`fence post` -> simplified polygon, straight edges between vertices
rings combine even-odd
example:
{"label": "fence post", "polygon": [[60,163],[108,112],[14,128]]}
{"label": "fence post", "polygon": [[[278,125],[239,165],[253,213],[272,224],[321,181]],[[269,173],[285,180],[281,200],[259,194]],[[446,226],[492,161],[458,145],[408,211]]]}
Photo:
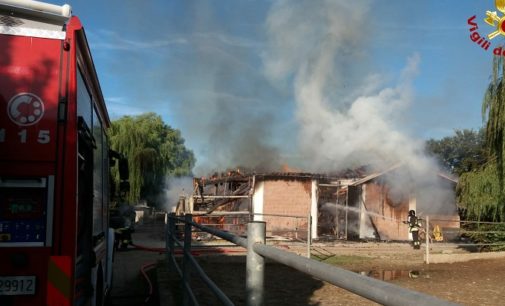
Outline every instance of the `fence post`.
{"label": "fence post", "polygon": [[299,224],[298,220],[299,222],[298,218],[295,218],[295,240],[298,240],[298,229],[299,227],[298,224],[299,226],[298,222]]}
{"label": "fence post", "polygon": [[173,266],[174,246],[175,224],[175,213],[170,213],[168,217],[168,224],[167,237],[168,249],[167,256],[169,263],[168,262],[169,269],[174,268]]}
{"label": "fence post", "polygon": [[266,223],[262,221],[254,221],[249,223],[248,222],[247,235],[247,250],[246,273],[246,287],[247,301],[246,305],[251,306],[256,306],[263,305],[264,295],[264,273],[265,265],[263,256],[255,253],[253,247],[254,244],[258,243],[265,244],[265,237]]}
{"label": "fence post", "polygon": [[189,292],[187,292],[186,288],[190,288],[191,268],[191,264],[189,260],[191,249],[191,238],[192,226],[190,222],[192,222],[192,214],[186,214],[184,220],[185,218],[184,237],[184,243],[183,266],[183,275],[182,279],[183,293],[183,305],[189,305]]}
{"label": "fence post", "polygon": [[170,269],[170,253],[169,244],[170,226],[170,219],[168,213],[167,213],[165,217],[165,247],[167,267],[169,271]]}
{"label": "fence post", "polygon": [[429,227],[429,216],[426,216],[425,236],[426,238],[426,252],[425,254],[426,258],[425,260],[426,264],[429,264],[429,250],[430,246],[429,241],[430,234]]}
{"label": "fence post", "polygon": [[312,219],[311,212],[310,209],[308,214],[307,221],[308,226],[307,235],[307,258],[310,258],[311,256],[311,235]]}

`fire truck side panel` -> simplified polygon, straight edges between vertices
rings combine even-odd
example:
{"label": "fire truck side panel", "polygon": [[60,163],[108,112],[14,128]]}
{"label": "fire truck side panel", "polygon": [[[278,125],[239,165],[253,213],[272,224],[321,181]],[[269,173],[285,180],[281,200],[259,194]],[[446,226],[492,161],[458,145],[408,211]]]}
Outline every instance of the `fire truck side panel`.
{"label": "fire truck side panel", "polygon": [[[77,16],[67,22],[65,39],[56,39],[0,34],[0,143],[0,277],[14,278],[26,276],[35,278],[35,291],[26,293],[9,295],[0,293],[0,305],[101,305],[102,297],[110,285],[111,266],[105,262],[112,246],[108,226],[108,148],[105,130],[110,124],[103,98],[82,26]],[[88,106],[90,111],[88,121],[87,112]]]}
{"label": "fire truck side panel", "polygon": [[[59,241],[54,239],[54,222],[55,176],[57,161],[58,126],[57,122],[60,85],[61,58],[63,53],[61,40],[34,37],[0,34],[0,85],[0,263],[0,275],[4,283],[18,277],[18,285],[34,279],[34,292],[28,285],[21,294],[8,295],[3,286],[0,301],[0,305],[45,305],[49,274],[48,269],[51,256],[59,245]],[[70,278],[66,284],[58,283],[69,288]]]}
{"label": "fire truck side panel", "polygon": [[8,146],[10,150],[0,150],[0,159],[14,161],[30,160],[31,162],[42,161],[49,161],[54,162],[56,155],[56,130],[58,99],[60,59],[61,55],[61,40],[8,35],[0,35],[1,54],[0,79],[1,88],[0,99],[5,111],[0,112],[0,141],[3,145]]}

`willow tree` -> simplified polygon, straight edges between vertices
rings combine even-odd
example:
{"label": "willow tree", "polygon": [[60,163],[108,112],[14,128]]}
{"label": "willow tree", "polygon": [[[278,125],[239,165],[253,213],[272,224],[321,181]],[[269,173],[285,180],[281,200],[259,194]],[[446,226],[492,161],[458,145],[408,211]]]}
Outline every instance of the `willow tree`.
{"label": "willow tree", "polygon": [[484,165],[481,169],[464,173],[460,176],[457,189],[458,202],[463,204],[465,209],[465,215],[469,220],[487,221],[493,221],[504,220],[503,215],[503,205],[499,205],[502,191],[497,174],[497,162],[494,158]]}
{"label": "willow tree", "polygon": [[489,152],[489,161],[480,169],[476,171],[466,173],[461,176],[458,191],[459,201],[465,205],[468,213],[468,217],[475,218],[480,220],[484,219],[496,221],[505,221],[504,171],[505,131],[505,86],[503,86],[503,78],[505,74],[505,68],[502,56],[495,56],[493,60],[493,67],[492,80],[485,93],[482,105],[482,114],[485,125],[485,145]]}
{"label": "willow tree", "polygon": [[[160,116],[153,113],[148,113],[137,116],[125,116],[117,120],[113,121],[109,133],[111,148],[128,157],[130,189],[128,196],[128,202],[135,203],[141,200],[146,200],[151,204],[155,201],[163,190],[165,177],[174,176],[189,175],[195,163],[195,159],[193,153],[185,147],[183,138],[179,130],[174,129],[164,123]],[[114,178],[116,185],[119,179],[116,172]]]}
{"label": "willow tree", "polygon": [[495,56],[493,60],[493,68],[492,81],[485,93],[482,105],[482,112],[483,120],[486,124],[485,135],[486,145],[490,151],[490,153],[496,157],[497,171],[496,175],[503,190],[504,174],[504,154],[503,156],[505,141],[505,86],[503,86],[503,78],[505,70],[502,56]]}

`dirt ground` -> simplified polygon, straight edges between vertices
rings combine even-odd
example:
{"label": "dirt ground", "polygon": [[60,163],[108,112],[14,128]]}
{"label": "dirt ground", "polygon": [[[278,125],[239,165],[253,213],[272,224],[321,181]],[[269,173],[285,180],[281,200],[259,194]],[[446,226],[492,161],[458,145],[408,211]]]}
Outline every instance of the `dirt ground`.
{"label": "dirt ground", "polygon": [[[448,264],[425,264],[423,260],[425,249],[415,250],[407,243],[373,243],[330,242],[330,243],[314,243],[311,250],[312,258],[359,273],[464,305],[505,305],[505,259],[481,260]],[[374,305],[374,303],[347,291],[321,281],[283,265],[268,261],[265,271],[265,305]],[[165,266],[164,255],[135,249],[131,250],[117,254],[114,270],[115,287],[112,292],[113,305],[141,305],[146,296],[147,287],[138,270],[148,262],[158,261],[158,268]],[[198,252],[196,258],[211,279],[225,292],[236,305],[245,305],[245,256],[237,252],[238,248],[220,248],[221,254],[217,255],[206,252]],[[159,248],[164,246],[163,224],[139,226],[134,236],[134,242],[147,247]],[[162,282],[157,283],[161,305],[180,305],[180,281],[174,273],[168,273]],[[195,275],[191,281],[200,305],[220,305],[210,291]],[[453,244],[444,243],[432,245],[431,253],[451,254],[455,256],[469,252]],[[305,256],[307,251],[306,246],[298,243],[268,241],[270,245]],[[157,300],[156,295],[151,302]]]}
{"label": "dirt ground", "polygon": [[[313,247],[312,256],[327,263],[415,290],[464,305],[505,305],[504,277],[505,269],[505,260],[482,260],[449,264],[433,264],[427,265],[423,263],[423,250],[414,250],[406,243],[348,243],[330,246],[320,244]],[[349,292],[306,275],[293,269],[277,263],[268,262],[265,272],[265,305],[374,305],[374,303]],[[245,305],[245,260],[243,256],[198,256],[198,260],[211,279],[225,292],[236,305]],[[219,302],[198,278],[194,277],[191,282],[200,305],[219,305]],[[446,243],[432,251],[455,254],[467,252]],[[279,244],[278,247],[303,254],[306,249],[302,246],[294,246]]]}

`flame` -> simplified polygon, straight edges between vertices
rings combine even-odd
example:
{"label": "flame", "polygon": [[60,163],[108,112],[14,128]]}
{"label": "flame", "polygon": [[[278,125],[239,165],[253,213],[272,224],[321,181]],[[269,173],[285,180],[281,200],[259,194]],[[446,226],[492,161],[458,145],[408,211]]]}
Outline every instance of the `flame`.
{"label": "flame", "polygon": [[284,163],[286,164],[282,164],[281,168],[281,172],[290,173],[297,173],[301,172],[301,170],[296,168],[290,167],[288,164]]}

